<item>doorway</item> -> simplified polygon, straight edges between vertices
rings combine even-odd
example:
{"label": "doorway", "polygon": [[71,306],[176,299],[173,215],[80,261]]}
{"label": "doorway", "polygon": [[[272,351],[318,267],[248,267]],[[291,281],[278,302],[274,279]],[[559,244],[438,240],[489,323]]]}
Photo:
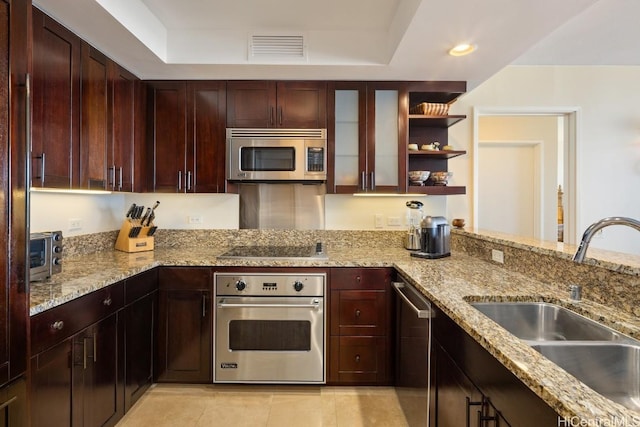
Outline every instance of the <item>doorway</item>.
{"label": "doorway", "polygon": [[[549,241],[562,241],[575,244],[577,238],[576,179],[576,151],[578,108],[487,108],[475,107],[474,111],[473,150],[474,154],[473,219],[476,228]],[[559,203],[563,211],[563,225],[558,225]],[[562,197],[558,198],[559,188],[563,191]]]}

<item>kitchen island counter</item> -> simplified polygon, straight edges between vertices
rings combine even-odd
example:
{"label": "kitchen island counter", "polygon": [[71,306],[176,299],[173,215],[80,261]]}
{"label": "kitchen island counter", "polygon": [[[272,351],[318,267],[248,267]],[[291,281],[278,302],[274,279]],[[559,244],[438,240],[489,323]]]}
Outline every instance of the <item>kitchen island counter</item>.
{"label": "kitchen island counter", "polygon": [[580,419],[595,425],[640,425],[640,413],[630,410],[599,395],[534,350],[524,342],[497,325],[471,306],[468,301],[490,300],[525,301],[548,301],[569,307],[629,335],[640,338],[640,321],[635,317],[587,300],[577,303],[571,301],[565,284],[550,285],[507,270],[497,265],[457,252],[450,257],[437,260],[423,260],[410,257],[408,252],[400,247],[378,248],[328,248],[329,260],[231,260],[218,258],[228,247],[184,247],[158,248],[154,251],[131,254],[115,251],[106,251],[74,257],[65,258],[63,272],[44,282],[31,284],[31,316],[96,290],[158,266],[328,267],[393,267],[405,278],[458,324],[560,415],[575,422]]}

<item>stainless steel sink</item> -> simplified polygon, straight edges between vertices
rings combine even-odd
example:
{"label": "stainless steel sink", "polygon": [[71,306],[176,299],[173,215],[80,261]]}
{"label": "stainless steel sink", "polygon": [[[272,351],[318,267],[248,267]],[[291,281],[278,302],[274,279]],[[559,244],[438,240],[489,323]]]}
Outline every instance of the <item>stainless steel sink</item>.
{"label": "stainless steel sink", "polygon": [[478,302],[471,305],[517,337],[529,341],[626,341],[628,338],[612,329],[560,306],[548,303],[538,302]]}
{"label": "stainless steel sink", "polygon": [[640,410],[640,345],[622,344],[592,343],[571,344],[565,343],[558,345],[548,343],[531,345],[534,349],[569,373],[600,394],[631,409]]}

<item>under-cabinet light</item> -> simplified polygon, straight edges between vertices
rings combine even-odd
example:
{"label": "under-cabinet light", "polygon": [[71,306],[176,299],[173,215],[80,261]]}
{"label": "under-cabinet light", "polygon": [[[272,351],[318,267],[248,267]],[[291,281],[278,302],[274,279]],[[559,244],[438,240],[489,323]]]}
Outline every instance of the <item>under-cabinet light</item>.
{"label": "under-cabinet light", "polygon": [[30,187],[30,192],[56,193],[73,194],[90,194],[97,195],[112,194],[112,191],[102,190],[76,189],[68,189],[48,188],[34,187]]}
{"label": "under-cabinet light", "polygon": [[373,192],[375,193],[353,193],[353,196],[364,197],[412,197],[410,198],[419,197],[425,197],[428,195],[426,194],[402,193],[377,193]]}

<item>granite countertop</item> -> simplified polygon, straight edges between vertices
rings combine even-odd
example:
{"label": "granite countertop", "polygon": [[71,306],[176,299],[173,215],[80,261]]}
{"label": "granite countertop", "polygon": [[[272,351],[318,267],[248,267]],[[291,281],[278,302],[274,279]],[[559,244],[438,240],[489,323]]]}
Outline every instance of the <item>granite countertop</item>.
{"label": "granite countertop", "polygon": [[395,247],[371,250],[366,248],[328,248],[329,259],[313,261],[260,261],[217,259],[227,248],[180,247],[176,248],[158,248],[154,251],[132,254],[110,251],[66,258],[62,273],[45,282],[31,284],[31,316],[93,291],[159,265],[195,266],[372,267],[395,267],[404,278],[418,289],[515,374],[523,382],[562,416],[568,418],[576,417],[589,423],[583,425],[640,425],[640,413],[630,410],[599,395],[534,350],[528,345],[497,325],[471,306],[468,301],[487,300],[505,300],[550,301],[568,307],[629,335],[640,338],[640,319],[588,300],[577,303],[571,301],[566,290],[531,279],[521,274],[510,272],[495,265],[460,253],[453,253],[451,257],[438,260],[412,259],[404,249]]}

